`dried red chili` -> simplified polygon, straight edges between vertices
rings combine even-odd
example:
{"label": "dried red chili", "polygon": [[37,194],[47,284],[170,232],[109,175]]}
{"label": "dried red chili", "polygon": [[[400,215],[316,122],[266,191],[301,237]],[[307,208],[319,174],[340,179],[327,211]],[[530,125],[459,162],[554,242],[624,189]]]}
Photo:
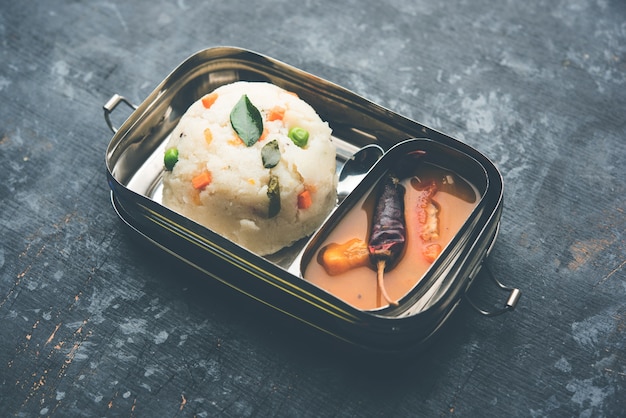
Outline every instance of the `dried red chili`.
{"label": "dried red chili", "polygon": [[368,246],[369,253],[371,262],[376,266],[378,287],[386,301],[393,306],[399,304],[390,298],[385,290],[383,278],[385,270],[392,268],[398,260],[404,249],[406,238],[406,228],[404,210],[404,199],[405,189],[395,175],[388,173],[383,179],[377,201],[374,209]]}

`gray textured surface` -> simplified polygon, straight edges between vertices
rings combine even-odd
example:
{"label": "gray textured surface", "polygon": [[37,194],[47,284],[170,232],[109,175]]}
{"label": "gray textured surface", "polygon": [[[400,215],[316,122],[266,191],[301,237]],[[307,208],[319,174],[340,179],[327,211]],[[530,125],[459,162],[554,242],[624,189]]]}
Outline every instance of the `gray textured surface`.
{"label": "gray textured surface", "polygon": [[[626,4],[622,0],[526,1],[308,1],[220,2],[199,0],[110,2],[58,1],[3,3],[0,7],[0,279],[0,407],[8,416],[441,416],[621,416],[626,407]],[[103,154],[111,135],[103,120],[101,106],[115,92],[139,104],[174,67],[197,50],[216,45],[232,45],[259,51],[348,88],[375,102],[472,145],[494,160],[504,175],[506,196],[501,232],[489,262],[497,277],[524,290],[518,310],[505,316],[486,320],[464,306],[447,326],[437,344],[393,374],[378,373],[321,344],[301,326],[178,265],[155,257],[132,238],[110,208]]]}

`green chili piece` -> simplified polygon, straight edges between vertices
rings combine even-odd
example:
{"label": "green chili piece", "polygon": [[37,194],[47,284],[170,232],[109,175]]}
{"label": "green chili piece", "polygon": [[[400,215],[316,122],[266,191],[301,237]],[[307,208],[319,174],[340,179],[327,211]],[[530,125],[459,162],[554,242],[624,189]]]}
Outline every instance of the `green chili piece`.
{"label": "green chili piece", "polygon": [[277,140],[272,140],[263,146],[261,150],[261,155],[264,168],[272,168],[276,166],[280,160],[280,153],[279,146]]}
{"label": "green chili piece", "polygon": [[302,148],[306,146],[308,141],[309,136],[309,132],[305,129],[300,127],[292,127],[288,133],[288,137],[293,141],[295,145]]}
{"label": "green chili piece", "polygon": [[178,160],[178,154],[179,156],[178,149],[176,148],[170,148],[165,151],[164,158],[164,163],[166,170],[171,171]]}
{"label": "green chili piece", "polygon": [[280,189],[278,177],[274,175],[270,175],[269,183],[268,184],[267,195],[269,200],[268,209],[268,218],[271,218],[275,216],[280,212],[281,208],[280,193]]}

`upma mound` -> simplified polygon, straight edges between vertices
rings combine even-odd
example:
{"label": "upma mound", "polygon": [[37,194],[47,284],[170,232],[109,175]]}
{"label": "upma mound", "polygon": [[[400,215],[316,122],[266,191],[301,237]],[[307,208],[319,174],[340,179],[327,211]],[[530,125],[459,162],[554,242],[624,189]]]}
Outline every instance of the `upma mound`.
{"label": "upma mound", "polygon": [[173,131],[164,155],[163,205],[207,227],[259,255],[271,254],[314,232],[336,204],[336,153],[328,124],[321,119],[312,107],[292,93],[269,83],[243,81],[222,86],[192,104]]}

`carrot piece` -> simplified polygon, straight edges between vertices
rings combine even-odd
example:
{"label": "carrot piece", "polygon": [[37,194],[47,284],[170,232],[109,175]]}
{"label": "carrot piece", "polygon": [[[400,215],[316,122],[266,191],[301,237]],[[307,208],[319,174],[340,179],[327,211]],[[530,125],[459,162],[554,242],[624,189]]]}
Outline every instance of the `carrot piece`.
{"label": "carrot piece", "polygon": [[438,257],[442,250],[442,249],[441,245],[437,244],[431,244],[426,246],[422,252],[423,255],[427,262],[432,263]]}
{"label": "carrot piece", "polygon": [[212,177],[211,173],[207,170],[204,171],[192,178],[192,186],[196,189],[201,190],[199,189],[203,189],[207,186],[212,182]]}
{"label": "carrot piece", "polygon": [[214,92],[204,96],[201,100],[203,105],[207,109],[211,107],[217,99],[218,98],[218,94]]}
{"label": "carrot piece", "polygon": [[285,109],[279,106],[275,106],[275,107],[271,109],[268,113],[267,120],[270,121],[283,120]]}
{"label": "carrot piece", "polygon": [[299,210],[300,209],[308,209],[312,204],[312,197],[310,192],[307,188],[305,190],[298,194],[297,201]]}
{"label": "carrot piece", "polygon": [[369,265],[369,251],[366,242],[358,238],[354,238],[342,244],[332,243],[322,248],[319,254],[318,259],[328,274],[332,276],[340,274],[354,268]]}
{"label": "carrot piece", "polygon": [[211,144],[212,140],[213,140],[213,136],[211,131],[210,128],[206,128],[203,132],[205,140],[207,144]]}

